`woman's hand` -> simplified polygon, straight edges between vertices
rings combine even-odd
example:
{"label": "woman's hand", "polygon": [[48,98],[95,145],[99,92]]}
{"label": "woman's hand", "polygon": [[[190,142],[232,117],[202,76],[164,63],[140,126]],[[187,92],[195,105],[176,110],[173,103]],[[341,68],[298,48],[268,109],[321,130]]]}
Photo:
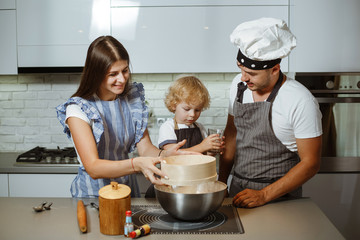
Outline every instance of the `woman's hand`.
{"label": "woman's hand", "polygon": [[158,185],[163,185],[163,184],[159,177],[162,177],[166,179],[168,178],[161,170],[156,167],[156,164],[160,163],[160,158],[148,157],[137,157],[132,160],[134,169],[136,172],[141,171],[147,180],[148,180],[152,183]]}
{"label": "woman's hand", "polygon": [[184,150],[180,150],[181,147],[186,143],[186,139],[182,140],[184,141],[179,142],[176,144],[172,144],[172,146],[171,146],[165,150],[162,151],[160,155],[162,157],[166,157],[176,155],[201,155],[201,153],[197,152],[190,151]]}

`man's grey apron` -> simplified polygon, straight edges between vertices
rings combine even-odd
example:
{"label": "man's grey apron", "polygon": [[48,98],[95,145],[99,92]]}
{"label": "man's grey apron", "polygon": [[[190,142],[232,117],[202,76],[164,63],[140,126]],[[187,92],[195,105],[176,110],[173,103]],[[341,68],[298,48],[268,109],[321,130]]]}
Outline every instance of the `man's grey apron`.
{"label": "man's grey apron", "polygon": [[[174,130],[177,137],[177,143],[182,141],[182,140],[186,139],[186,143],[180,148],[189,148],[196,145],[200,144],[202,142],[203,138],[199,127],[194,123],[195,127],[196,128],[187,128],[179,129],[176,121],[174,117]],[[152,184],[147,190],[145,196],[145,198],[155,198],[155,192],[154,187]]]}
{"label": "man's grey apron", "polygon": [[[247,188],[252,189],[259,190],[276,181],[282,177],[293,167],[300,161],[297,153],[292,152],[287,148],[282,143],[274,134],[271,123],[271,113],[272,103],[275,98],[283,80],[283,74],[280,72],[279,78],[267,100],[265,102],[243,103],[243,94],[247,87],[243,82],[238,83],[237,101],[234,102],[234,123],[237,129],[236,144],[237,147],[234,164],[234,175],[231,183],[229,195],[233,197],[239,192]],[[287,197],[302,197],[302,190],[300,186],[299,188],[285,195]]]}

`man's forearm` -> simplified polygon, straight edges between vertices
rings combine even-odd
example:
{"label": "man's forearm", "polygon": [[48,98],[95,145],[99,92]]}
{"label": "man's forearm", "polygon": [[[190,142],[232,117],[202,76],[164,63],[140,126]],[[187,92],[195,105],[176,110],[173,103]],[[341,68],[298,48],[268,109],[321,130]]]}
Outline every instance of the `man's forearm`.
{"label": "man's forearm", "polygon": [[219,170],[219,181],[223,181],[226,185],[228,177],[231,171],[232,167],[234,163],[234,158],[236,150],[236,128],[234,125],[234,120],[233,116],[229,115],[228,114],[228,118],[226,127],[224,132],[225,140],[225,145],[223,153],[220,157]]}
{"label": "man's forearm", "polygon": [[285,175],[281,178],[275,182],[269,185],[260,191],[264,191],[266,202],[272,201],[298,188],[311,178],[317,173],[318,169],[316,166],[308,166],[308,164],[300,162],[295,166]]}
{"label": "man's forearm", "polygon": [[218,180],[226,184],[233,165],[233,161],[226,161],[223,159],[221,159],[219,165],[219,178]]}
{"label": "man's forearm", "polygon": [[290,171],[277,181],[261,190],[264,192],[267,202],[275,199],[298,188],[315,175],[319,171],[320,165],[321,142],[322,140],[321,136],[316,138],[306,139],[297,139],[298,151],[301,161],[290,170]]}

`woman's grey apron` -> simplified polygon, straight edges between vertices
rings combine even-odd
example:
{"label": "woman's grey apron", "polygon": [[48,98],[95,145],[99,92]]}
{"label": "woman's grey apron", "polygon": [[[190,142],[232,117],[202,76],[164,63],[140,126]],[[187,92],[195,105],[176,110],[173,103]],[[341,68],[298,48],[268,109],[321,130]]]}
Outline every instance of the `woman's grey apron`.
{"label": "woman's grey apron", "polygon": [[[233,197],[239,192],[247,188],[252,189],[259,190],[276,181],[282,177],[293,167],[300,161],[297,153],[292,152],[287,148],[282,143],[274,134],[271,123],[271,113],[272,103],[275,98],[283,80],[283,74],[280,72],[279,78],[267,100],[264,102],[256,102],[243,104],[243,94],[247,87],[243,82],[238,83],[237,101],[234,102],[234,123],[237,129],[236,144],[237,147],[234,164],[234,175],[230,187],[230,191],[229,195]],[[291,197],[302,197],[302,190],[300,186],[299,188],[285,195]]]}
{"label": "woman's grey apron", "polygon": [[[196,145],[200,144],[202,142],[203,138],[199,127],[194,123],[195,127],[196,128],[185,128],[179,129],[176,121],[174,117],[174,130],[177,137],[177,143],[182,141],[182,140],[186,139],[186,143],[180,148],[189,148]],[[145,196],[145,198],[155,198],[155,192],[154,187],[152,184],[147,190]]]}

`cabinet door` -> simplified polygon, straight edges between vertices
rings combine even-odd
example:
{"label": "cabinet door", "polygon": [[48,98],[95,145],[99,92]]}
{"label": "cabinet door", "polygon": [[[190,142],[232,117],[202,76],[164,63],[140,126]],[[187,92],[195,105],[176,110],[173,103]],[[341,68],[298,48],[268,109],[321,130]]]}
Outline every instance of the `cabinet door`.
{"label": "cabinet door", "polygon": [[77,174],[9,174],[9,183],[10,197],[71,197],[70,191],[70,187],[72,182],[76,175]]}
{"label": "cabinet door", "polygon": [[291,18],[291,28],[297,39],[298,45],[293,52],[295,59],[291,63],[290,67],[297,72],[360,72],[360,49],[359,45],[360,39],[360,16],[359,12],[360,6],[360,1],[356,0],[346,0],[342,1],[334,0],[319,0],[315,1],[309,0],[291,0],[290,14]]}
{"label": "cabinet door", "polygon": [[1,35],[0,40],[0,74],[17,74],[17,63],[16,40],[16,17],[15,10],[0,10],[0,31]]}
{"label": "cabinet door", "polygon": [[166,0],[131,0],[133,1],[125,0],[111,0],[111,7],[122,7],[127,6],[131,7],[136,6],[162,6],[160,7],[169,6],[204,6],[208,5],[215,6],[236,6],[240,5],[244,6],[247,5],[258,6],[263,5],[261,6],[274,5],[288,5],[288,0],[209,0],[211,1],[203,0],[170,0],[172,1]]}
{"label": "cabinet door", "polygon": [[15,9],[15,0],[1,0],[0,3],[0,9]]}
{"label": "cabinet door", "polygon": [[97,37],[110,34],[110,0],[64,0],[60,1],[56,0],[17,0],[18,47],[19,67],[75,66],[84,66],[87,49],[90,43]]}
{"label": "cabinet door", "polygon": [[310,197],[320,208],[341,233],[343,234],[346,239],[358,239],[360,235],[360,228],[359,230],[360,222],[360,190],[359,192],[360,184],[360,174],[350,174],[335,173],[331,174],[318,174],[316,175],[303,185],[303,197]]}
{"label": "cabinet door", "polygon": [[[229,37],[234,28],[242,22],[266,16],[280,18],[288,21],[288,6],[252,6],[191,6],[135,7],[115,7],[111,9],[112,34],[126,47],[130,55],[134,73],[212,72],[239,72],[236,64],[237,48],[230,42]],[[284,59],[282,66],[283,71],[288,71],[288,60]]]}
{"label": "cabinet door", "polygon": [[8,197],[8,174],[0,174],[0,197]]}

